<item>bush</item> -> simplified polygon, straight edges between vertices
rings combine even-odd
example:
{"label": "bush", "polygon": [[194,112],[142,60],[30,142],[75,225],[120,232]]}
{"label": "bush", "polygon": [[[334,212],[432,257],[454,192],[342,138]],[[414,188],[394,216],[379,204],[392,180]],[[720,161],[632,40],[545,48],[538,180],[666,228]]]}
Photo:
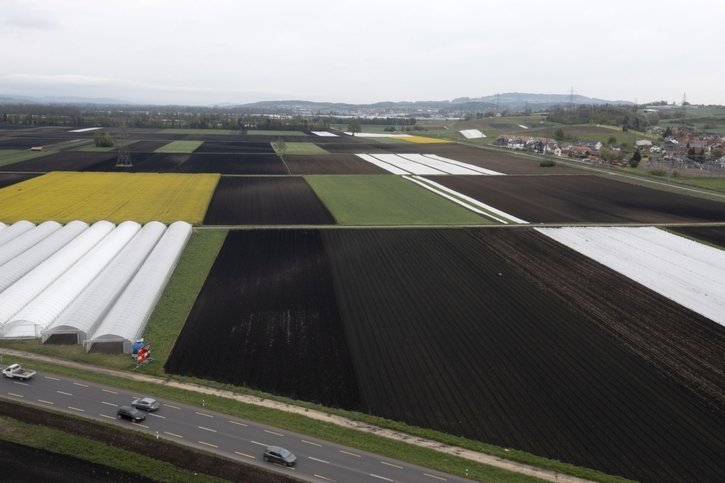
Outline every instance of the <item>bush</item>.
{"label": "bush", "polygon": [[540,163],[540,167],[552,167],[556,166],[556,164],[554,160],[546,159],[548,160],[542,160]]}
{"label": "bush", "polygon": [[108,132],[103,132],[97,131],[94,135],[94,141],[96,147],[111,147],[114,145],[113,141]]}
{"label": "bush", "polygon": [[653,169],[655,170],[650,170],[649,173],[650,175],[663,177],[666,176],[667,172],[663,169]]}

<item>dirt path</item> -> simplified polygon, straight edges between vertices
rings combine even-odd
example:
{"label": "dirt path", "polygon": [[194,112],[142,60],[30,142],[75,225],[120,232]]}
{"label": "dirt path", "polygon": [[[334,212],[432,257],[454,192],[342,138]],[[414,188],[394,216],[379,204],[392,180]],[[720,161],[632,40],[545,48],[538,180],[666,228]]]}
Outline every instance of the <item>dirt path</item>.
{"label": "dirt path", "polygon": [[13,356],[55,364],[131,380],[160,385],[231,399],[244,403],[302,415],[317,420],[377,435],[388,439],[400,441],[431,449],[440,453],[458,456],[469,460],[548,481],[565,482],[588,482],[586,480],[557,472],[519,463],[483,453],[422,438],[315,410],[275,401],[189,383],[182,383],[158,377],[104,368],[42,355],[8,349],[1,349],[0,354],[7,356]]}

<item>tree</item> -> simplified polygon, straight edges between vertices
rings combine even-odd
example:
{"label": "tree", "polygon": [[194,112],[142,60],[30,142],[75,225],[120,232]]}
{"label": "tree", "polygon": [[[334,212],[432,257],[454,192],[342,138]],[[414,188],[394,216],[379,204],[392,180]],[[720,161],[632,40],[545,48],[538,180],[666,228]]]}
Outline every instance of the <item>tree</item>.
{"label": "tree", "polygon": [[355,133],[360,133],[362,130],[360,124],[356,122],[357,123],[350,123],[347,127],[347,131],[351,133],[354,137]]}
{"label": "tree", "polygon": [[607,144],[612,145],[617,143],[617,140],[615,136],[610,136],[607,142]]}
{"label": "tree", "polygon": [[562,128],[557,128],[554,133],[554,139],[558,141],[563,141],[565,138],[565,134]]}
{"label": "tree", "polygon": [[94,135],[94,141],[96,147],[113,147],[114,143],[108,132],[104,131],[96,131]]}
{"label": "tree", "polygon": [[282,159],[283,159],[288,147],[284,139],[280,137],[277,140],[274,144],[273,148]]}
{"label": "tree", "polygon": [[635,150],[629,162],[630,167],[635,168],[638,166],[641,160],[641,155],[639,150]]}

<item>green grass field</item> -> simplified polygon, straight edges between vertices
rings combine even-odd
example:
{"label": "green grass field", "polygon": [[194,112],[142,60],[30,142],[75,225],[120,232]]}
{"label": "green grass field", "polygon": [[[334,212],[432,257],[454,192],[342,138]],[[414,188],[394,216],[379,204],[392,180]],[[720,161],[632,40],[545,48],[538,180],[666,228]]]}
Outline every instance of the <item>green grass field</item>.
{"label": "green grass field", "polygon": [[89,144],[72,149],[75,151],[88,152],[108,152],[116,150],[121,146],[125,145],[127,146],[132,144],[138,142],[138,140],[124,140],[126,141],[118,142],[114,141],[114,145],[109,147],[95,146],[95,144],[92,140]]}
{"label": "green grass field", "polygon": [[53,150],[39,151],[35,151],[11,149],[12,150],[0,150],[0,166],[10,165],[11,164],[53,154],[57,152]]}
{"label": "green grass field", "polygon": [[347,225],[426,225],[489,224],[487,220],[466,209],[398,176],[386,175],[358,175],[352,176],[330,175],[305,176],[305,178],[334,216],[338,224]]}
{"label": "green grass field", "polygon": [[159,153],[191,153],[201,145],[204,142],[202,141],[177,140],[169,143],[156,149],[154,152]]}
{"label": "green grass field", "polygon": [[725,192],[725,178],[721,177],[700,178],[688,177],[682,176],[677,179],[677,182],[712,190],[720,192]]}
{"label": "green grass field", "polygon": [[240,132],[236,130],[214,129],[204,129],[182,128],[167,128],[159,131],[159,133],[168,134],[193,135],[236,135]]}
{"label": "green grass field", "polygon": [[308,142],[285,142],[285,148],[283,153],[277,142],[271,142],[272,147],[278,155],[325,155],[330,153],[314,143]]}
{"label": "green grass field", "polygon": [[273,136],[308,136],[303,132],[299,131],[279,130],[267,130],[251,129],[246,131],[248,135]]}

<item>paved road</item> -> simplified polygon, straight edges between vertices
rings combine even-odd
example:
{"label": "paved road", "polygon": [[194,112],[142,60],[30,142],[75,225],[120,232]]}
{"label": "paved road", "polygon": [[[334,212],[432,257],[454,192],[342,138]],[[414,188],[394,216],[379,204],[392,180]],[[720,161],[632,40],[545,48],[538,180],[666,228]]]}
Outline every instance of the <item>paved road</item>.
{"label": "paved road", "polygon": [[[135,398],[154,394],[139,394],[70,377],[39,373],[27,383],[0,377],[0,397],[116,424],[230,458],[281,472],[291,472],[298,478],[310,481],[367,482],[462,482],[467,480],[403,462],[382,457],[356,449],[215,412],[203,407],[197,407],[158,398],[161,403],[160,410],[148,414],[146,420],[139,424],[118,420],[115,413],[119,405],[127,405]],[[294,469],[262,462],[262,453],[267,445],[283,446],[297,455],[297,464]]]}

